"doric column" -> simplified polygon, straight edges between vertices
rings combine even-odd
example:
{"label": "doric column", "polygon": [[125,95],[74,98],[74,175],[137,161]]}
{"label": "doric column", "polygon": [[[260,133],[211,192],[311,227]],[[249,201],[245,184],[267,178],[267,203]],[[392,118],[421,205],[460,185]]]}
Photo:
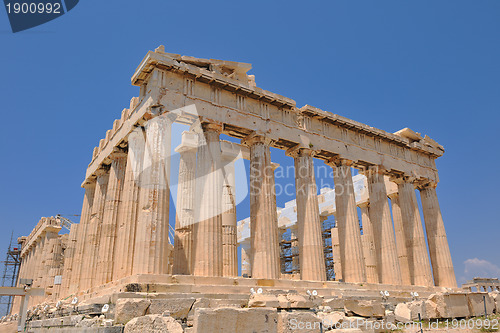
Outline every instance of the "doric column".
{"label": "doric column", "polygon": [[405,239],[408,258],[409,271],[412,284],[422,286],[433,286],[432,274],[423,227],[421,219],[417,200],[413,180],[407,177],[400,177],[394,180],[398,185],[400,211],[402,219],[402,227]]}
{"label": "doric column", "polygon": [[300,273],[300,262],[299,253],[300,255],[298,236],[298,225],[296,224],[291,227],[290,226],[291,238],[291,252],[293,256],[292,259],[292,273],[295,274]]}
{"label": "doric column", "polygon": [[251,256],[252,278],[261,278],[276,279],[280,278],[280,256],[278,226],[275,190],[274,171],[271,163],[270,148],[271,141],[263,136],[252,134],[242,142],[250,148],[250,211]]}
{"label": "doric column", "polygon": [[222,260],[223,256],[222,245],[222,193],[224,180],[221,163],[221,151],[219,137],[221,129],[220,125],[206,123],[202,124],[203,133],[199,137],[199,144],[197,153],[196,176],[196,199],[194,233],[194,242],[195,252],[193,266],[193,274],[199,276],[222,276],[223,272],[223,267]]}
{"label": "doric column", "polygon": [[237,250],[237,220],[236,211],[235,184],[234,155],[226,156],[223,153],[224,168],[223,166],[224,174],[223,196],[222,205],[223,250],[223,276],[234,277],[238,275]]}
{"label": "doric column", "polygon": [[296,193],[297,213],[298,235],[299,250],[300,272],[302,280],[326,281],[326,274],[322,236],[322,226],[319,214],[317,194],[317,189],[314,172],[313,151],[307,148],[296,148],[288,151],[287,155],[294,157]]}
{"label": "doric column", "polygon": [[175,234],[173,260],[173,274],[191,274],[193,267],[193,224],[194,220],[196,172],[196,152],[198,144],[198,138],[196,133],[192,132],[182,132],[182,144],[175,149],[180,155],[177,195]]}
{"label": "doric column", "polygon": [[64,264],[62,276],[62,282],[60,290],[60,296],[65,297],[69,295],[68,291],[70,287],[71,279],[74,267],[76,249],[77,241],[78,230],[80,225],[75,223],[71,225],[66,248],[64,252]]}
{"label": "doric column", "polygon": [[82,273],[80,290],[87,289],[93,287],[94,278],[97,266],[97,259],[101,228],[103,219],[105,202],[109,177],[109,168],[101,168],[96,173],[97,177],[96,182],[96,186],[88,230],[86,237],[83,241],[85,243],[84,246],[83,260],[81,274]]}
{"label": "doric column", "polygon": [[171,130],[172,120],[166,115],[159,116],[148,121],[145,126],[146,136],[146,143],[142,173],[140,183],[141,187],[140,191],[133,264],[133,274],[168,274],[169,260],[169,209],[170,191],[169,187],[171,142]]}
{"label": "doric column", "polygon": [[405,229],[401,212],[399,196],[397,192],[395,192],[388,195],[391,201],[392,213],[393,220],[394,224],[396,244],[398,257],[401,273],[402,281],[403,285],[412,285],[412,280],[410,274],[409,260],[407,250],[407,241],[405,233]]}
{"label": "doric column", "polygon": [[365,262],[366,270],[366,282],[371,283],[378,283],[378,277],[376,261],[376,256],[375,243],[373,235],[373,227],[370,219],[369,212],[369,202],[364,202],[359,205],[361,212],[363,231],[362,239]]}
{"label": "doric column", "polygon": [[339,236],[338,227],[335,227],[331,229],[332,251],[332,252],[334,267],[335,280],[338,281],[343,281],[342,270],[342,264],[340,252],[340,243]]}
{"label": "doric column", "polygon": [[[97,276],[95,285],[101,285],[112,281],[114,260],[115,256],[115,242],[116,237],[119,209],[124,183],[126,163],[127,163],[127,153],[118,150],[111,155],[112,160],[109,175],[109,179],[107,193],[105,203],[98,255]],[[124,253],[116,253],[119,257]]]}
{"label": "doric column", "polygon": [[128,137],[128,150],[123,191],[119,208],[118,222],[117,224],[115,252],[118,254],[115,258],[113,273],[113,280],[132,275],[135,244],[135,238],[138,214],[140,186],[140,179],[143,168],[145,145],[144,128],[138,127],[131,132]]}
{"label": "doric column", "polygon": [[436,184],[428,184],[420,186],[420,192],[429,249],[435,285],[441,287],[455,288],[457,285],[452,261],[443,220],[436,192]]}
{"label": "doric column", "polygon": [[385,284],[402,285],[401,272],[398,259],[393,225],[388,200],[387,193],[385,185],[383,172],[377,167],[370,167],[366,172],[369,193],[370,205],[370,217],[373,227],[373,231],[376,249],[377,259],[377,265],[379,277],[379,282]]}
{"label": "doric column", "polygon": [[250,277],[251,275],[251,246],[249,241],[246,241],[248,242],[240,243],[241,247],[241,275],[244,277]]}
{"label": "doric column", "polygon": [[81,290],[80,285],[81,277],[83,273],[82,270],[84,250],[86,248],[87,234],[89,231],[89,226],[94,197],[96,186],[96,182],[91,183],[87,183],[83,185],[85,191],[81,214],[79,226],[77,233],[76,245],[71,275],[69,279],[68,294],[73,294]]}
{"label": "doric column", "polygon": [[352,179],[351,166],[352,162],[344,159],[333,159],[330,163],[333,169],[335,188],[335,196],[336,212],[335,217],[339,235],[340,251],[342,270],[342,277],[345,282],[366,282],[366,275],[365,264],[363,258],[363,251],[354,189]]}

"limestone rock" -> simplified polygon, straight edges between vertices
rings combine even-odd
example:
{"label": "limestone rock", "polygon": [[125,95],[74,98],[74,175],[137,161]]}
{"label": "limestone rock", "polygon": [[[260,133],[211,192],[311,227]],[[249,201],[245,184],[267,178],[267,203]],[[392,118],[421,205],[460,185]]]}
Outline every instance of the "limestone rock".
{"label": "limestone rock", "polygon": [[196,300],[193,298],[181,298],[177,299],[154,299],[152,300],[147,312],[149,314],[162,314],[166,312],[175,319],[186,319],[191,308]]}
{"label": "limestone rock", "polygon": [[251,307],[271,307],[276,308],[280,307],[280,301],[279,301],[277,296],[273,295],[263,294],[255,294],[250,297],[250,298],[248,306]]}
{"label": "limestone rock", "polygon": [[380,302],[373,300],[344,300],[344,308],[346,312],[351,312],[357,315],[364,317],[383,317],[385,314],[385,308]]}
{"label": "limestone rock", "polygon": [[467,300],[469,311],[471,316],[483,316],[485,313],[485,301],[486,303],[486,310],[487,314],[492,314],[495,308],[495,304],[494,300],[490,297],[488,293],[481,293],[478,292],[474,293],[467,293]]}
{"label": "limestone rock", "polygon": [[194,317],[193,332],[198,333],[214,332],[221,333],[273,333],[277,331],[278,315],[276,309],[272,308],[247,308],[243,309],[227,308],[220,308],[218,309],[197,309]]}
{"label": "limestone rock", "polygon": [[127,298],[123,298],[116,301],[115,312],[115,323],[120,324],[125,324],[132,319],[136,317],[144,316],[147,310],[151,303],[151,301],[147,299],[136,299],[132,298],[128,299]]}
{"label": "limestone rock", "polygon": [[314,313],[309,311],[294,311],[288,312],[284,311],[279,313],[278,318],[278,333],[290,333],[294,332],[309,333],[320,333],[320,325],[321,319],[314,315]]}
{"label": "limestone rock", "polygon": [[241,300],[235,299],[237,300],[225,299],[214,299],[200,298],[195,301],[190,310],[187,317],[189,322],[193,320],[196,309],[203,308],[219,308],[223,307],[242,308],[247,306],[248,302],[245,300]]}
{"label": "limestone rock", "polygon": [[494,301],[495,305],[495,313],[499,314],[500,312],[500,292],[498,291],[492,291],[494,292],[490,292],[489,294],[492,300]]}
{"label": "limestone rock", "polygon": [[344,299],[337,297],[334,298],[324,299],[322,305],[324,306],[328,306],[332,309],[338,309],[336,310],[344,309]]}
{"label": "limestone rock", "polygon": [[287,299],[290,303],[290,307],[293,308],[301,308],[308,309],[314,307],[314,303],[312,301],[305,297],[301,295],[293,294],[288,294],[286,297]]}
{"label": "limestone rock", "polygon": [[174,318],[167,316],[152,314],[131,319],[125,326],[124,333],[155,333],[159,332],[168,333],[183,333],[182,327]]}
{"label": "limestone rock", "polygon": [[344,320],[345,316],[344,312],[340,312],[336,311],[337,312],[332,312],[328,313],[320,312],[317,314],[318,318],[322,321],[325,329],[332,329],[336,327]]}
{"label": "limestone rock", "polygon": [[410,302],[404,303],[399,303],[396,307],[394,313],[396,320],[402,322],[407,322],[414,321],[419,319],[419,313],[422,319],[426,319],[425,302],[423,301],[414,301]]}
{"label": "limestone rock", "polygon": [[[425,303],[434,308],[433,304],[427,304],[431,302],[435,303],[435,312],[436,318],[460,318],[469,316],[469,308],[467,304],[467,298],[466,294],[462,293],[437,293],[429,296],[428,300],[431,301]],[[430,316],[431,312],[427,315]]]}

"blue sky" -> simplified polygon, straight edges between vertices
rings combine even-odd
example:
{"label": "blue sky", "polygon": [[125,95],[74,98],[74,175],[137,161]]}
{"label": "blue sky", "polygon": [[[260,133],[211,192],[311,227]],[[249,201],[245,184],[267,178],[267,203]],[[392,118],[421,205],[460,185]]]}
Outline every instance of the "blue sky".
{"label": "blue sky", "polygon": [[[167,52],[252,63],[258,86],[294,99],[298,106],[309,104],[390,132],[406,127],[430,136],[445,147],[447,153],[437,161],[441,179],[438,192],[459,283],[475,275],[500,275],[498,193],[498,167],[500,160],[497,142],[500,102],[500,2],[494,0],[470,1],[452,0],[430,1],[255,1],[251,2],[91,1],[82,1],[69,13],[51,22],[24,32],[11,34],[5,10],[0,9],[0,65],[3,78],[0,83],[3,123],[0,140],[2,156],[0,166],[2,181],[0,188],[0,258],[6,248],[12,229],[16,236],[28,234],[41,216],[80,214],[83,192],[80,186],[93,149],[133,96],[138,96],[138,88],[130,85],[130,77],[146,52],[164,43]],[[238,207],[238,218],[247,217],[249,209],[243,204]],[[278,163],[288,163],[285,157],[277,153],[272,156]],[[280,205],[291,198],[280,198]]]}

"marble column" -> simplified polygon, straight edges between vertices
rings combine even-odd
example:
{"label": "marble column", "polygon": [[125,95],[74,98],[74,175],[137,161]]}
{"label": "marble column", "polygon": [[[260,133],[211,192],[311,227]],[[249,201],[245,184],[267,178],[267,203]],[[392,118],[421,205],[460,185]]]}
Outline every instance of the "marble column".
{"label": "marble column", "polygon": [[434,282],[436,286],[453,288],[457,287],[455,275],[443,220],[436,192],[436,184],[431,184],[427,183],[419,187],[425,223],[431,261],[434,278]]}
{"label": "marble column", "polygon": [[340,253],[342,265],[342,277],[345,282],[366,282],[366,273],[365,264],[363,258],[363,250],[354,189],[352,179],[351,166],[353,162],[342,159],[335,159],[330,163],[333,168],[334,181],[335,185],[336,223],[338,230],[340,246]]}
{"label": "marble column", "polygon": [[370,167],[366,172],[370,202],[370,219],[372,223],[377,257],[377,265],[379,277],[379,283],[397,285],[401,285],[402,281],[401,272],[398,258],[393,226],[384,179],[383,171],[376,167]]}
{"label": "marble column", "polygon": [[196,183],[194,233],[194,246],[195,252],[193,260],[193,273],[197,276],[223,276],[222,213],[222,193],[224,180],[221,162],[221,151],[219,137],[221,129],[220,125],[205,123],[201,125],[204,133],[199,136],[199,144],[197,154],[196,177]]}
{"label": "marble column", "polygon": [[334,267],[335,281],[343,281],[342,270],[342,264],[340,252],[340,243],[339,236],[338,227],[335,227],[331,229],[332,248],[332,252]]}
{"label": "marble column", "polygon": [[250,225],[252,262],[252,278],[275,279],[281,278],[279,238],[277,214],[275,190],[274,171],[271,163],[270,148],[271,141],[267,138],[256,134],[252,134],[242,141],[250,148],[250,215],[251,221]]}
{"label": "marble column", "polygon": [[96,182],[88,183],[83,185],[85,191],[81,214],[79,226],[76,237],[77,237],[75,247],[76,245],[71,275],[69,278],[68,293],[70,295],[75,293],[81,290],[80,285],[82,270],[84,249],[86,248],[87,234],[89,230],[89,226],[95,191],[96,187]]}
{"label": "marble column", "polygon": [[145,133],[143,127],[137,127],[128,135],[128,150],[123,191],[119,208],[116,236],[116,254],[113,271],[113,280],[115,280],[132,275],[135,244],[135,239],[138,213],[139,207],[140,179],[143,168],[145,145]]}
{"label": "marble column", "polygon": [[140,191],[133,264],[133,274],[167,274],[169,267],[169,209],[170,191],[169,187],[170,171],[171,133],[172,120],[165,114],[152,119],[147,122],[145,127],[146,135],[146,144],[144,156],[143,169],[140,182],[141,187]]}
{"label": "marble column", "polygon": [[244,277],[251,277],[251,245],[249,241],[240,244],[241,248],[241,275]]}
{"label": "marble column", "polygon": [[70,286],[72,273],[74,265],[75,256],[77,241],[78,230],[80,225],[75,223],[71,225],[66,248],[64,252],[64,264],[62,278],[62,282],[60,290],[60,296],[65,297],[69,295],[68,293]]}
{"label": "marble column", "polygon": [[234,156],[223,156],[224,166],[224,182],[223,189],[222,212],[223,244],[223,276],[234,277],[238,275],[237,250],[237,219],[236,212],[235,183]]}
{"label": "marble column", "polygon": [[182,137],[182,143],[176,149],[180,156],[177,194],[176,217],[173,262],[173,274],[180,274],[185,275],[192,274],[193,268],[193,228],[195,203],[196,179],[196,152],[198,144],[198,138],[196,133],[192,132],[183,132]]}
{"label": "marble column", "polygon": [[79,290],[89,289],[94,286],[95,277],[96,275],[98,250],[99,246],[100,236],[103,219],[105,202],[109,177],[109,167],[99,169],[96,173],[97,177],[96,182],[96,186],[90,219],[86,236],[82,242],[85,242],[83,256],[82,261],[83,259],[81,274],[81,283]]}
{"label": "marble column", "polygon": [[292,274],[300,274],[300,262],[299,253],[300,255],[298,236],[298,225],[296,224],[291,227],[290,226],[291,238],[291,252],[293,256],[292,259]]}
{"label": "marble column", "polygon": [[433,286],[432,274],[423,227],[421,219],[417,200],[413,180],[407,177],[401,177],[394,180],[398,184],[399,204],[401,209],[402,225],[405,235],[407,253],[408,257],[409,271],[412,284],[420,286]]}
{"label": "marble column", "polygon": [[399,263],[401,272],[401,276],[403,285],[412,285],[412,280],[410,274],[410,270],[408,254],[407,247],[407,238],[405,234],[405,231],[400,204],[399,196],[397,192],[389,194],[389,196],[391,203],[393,220],[394,224],[396,244]]}
{"label": "marble column", "polygon": [[319,214],[317,194],[317,189],[314,172],[313,151],[307,148],[297,148],[287,152],[288,155],[294,157],[297,212],[300,273],[302,280],[322,281],[326,281],[326,270],[323,250],[322,231],[322,225]]}
{"label": "marble column", "polygon": [[[127,154],[123,151],[116,150],[110,157],[112,161],[109,173],[109,179],[107,193],[105,202],[98,255],[97,273],[95,285],[101,285],[112,281],[113,275],[113,270],[115,254],[115,244],[118,221],[119,207],[121,203],[122,197],[127,159]],[[117,256],[122,256],[122,253],[117,253]]]}
{"label": "marble column", "polygon": [[364,254],[366,270],[366,282],[371,283],[378,283],[378,277],[376,261],[376,254],[375,243],[373,235],[373,226],[370,219],[369,212],[369,202],[364,202],[359,205],[361,211],[361,215],[363,230],[363,235],[360,237],[362,238]]}

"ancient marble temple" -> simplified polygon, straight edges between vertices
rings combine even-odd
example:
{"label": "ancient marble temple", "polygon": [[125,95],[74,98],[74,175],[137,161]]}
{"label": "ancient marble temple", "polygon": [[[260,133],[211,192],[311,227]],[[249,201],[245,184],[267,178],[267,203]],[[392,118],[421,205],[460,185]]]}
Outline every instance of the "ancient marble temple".
{"label": "ancient marble temple", "polygon": [[[295,236],[294,245],[298,251],[299,273],[297,279],[305,281],[326,281],[322,225],[326,216],[334,215],[336,223],[331,235],[336,279],[342,283],[379,284],[398,286],[456,287],[455,275],[436,189],[439,180],[435,160],[444,154],[443,147],[430,138],[406,128],[395,133],[389,133],[308,105],[298,108],[293,100],[256,87],[254,75],[248,75],[250,64],[185,56],[165,52],[162,46],[146,55],[132,76],[132,84],[140,88],[140,96],[133,98],[94,150],[81,187],[85,189],[80,223],[72,225],[70,234],[62,240],[58,235],[60,227],[45,219],[23,243],[20,278],[33,279],[34,285],[50,289],[52,298],[57,299],[118,286],[130,277],[158,282],[173,276],[211,277],[216,285],[218,277],[237,278],[239,269],[246,279],[287,280],[280,268],[280,241],[283,228],[290,228]],[[294,203],[295,221],[288,226],[283,222],[285,210],[277,208],[275,188],[275,167],[270,148],[282,149],[294,160],[296,197]],[[238,224],[236,213],[234,162],[240,158],[249,160],[250,217]],[[335,189],[330,198],[335,209],[325,208],[325,193],[318,194],[313,165],[314,158],[322,160],[332,169]],[[173,123],[187,125],[180,146],[171,147]],[[171,169],[178,171],[177,191],[171,206]],[[366,190],[363,198],[357,198],[356,181],[362,182]],[[238,143],[221,140],[222,134],[238,139]],[[417,194],[421,195],[422,211],[418,207]],[[241,246],[241,263],[238,259],[238,246]],[[179,158],[171,159],[174,149]],[[360,173],[353,178],[353,167]]]}

